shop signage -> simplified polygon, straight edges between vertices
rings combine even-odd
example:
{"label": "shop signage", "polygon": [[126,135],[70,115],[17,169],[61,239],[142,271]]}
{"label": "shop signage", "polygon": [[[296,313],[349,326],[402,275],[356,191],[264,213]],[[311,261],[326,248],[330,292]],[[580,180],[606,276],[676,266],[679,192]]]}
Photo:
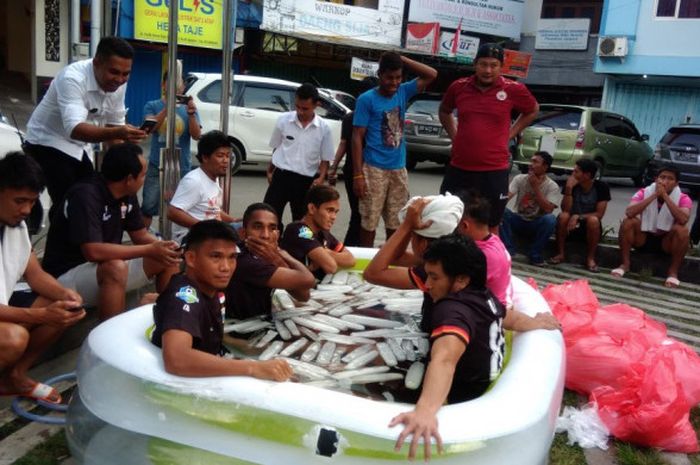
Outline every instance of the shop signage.
{"label": "shop signage", "polygon": [[407,28],[405,49],[434,55],[438,51],[440,31],[440,23],[409,23]]}
{"label": "shop signage", "polygon": [[586,18],[579,18],[577,19],[540,19],[538,23],[538,27],[535,44],[535,49],[540,50],[587,50],[590,25],[590,19]]}
{"label": "shop signage", "polygon": [[526,78],[528,74],[530,62],[532,57],[532,54],[516,51],[506,49],[504,55],[504,63],[501,71],[503,75],[519,78]]}
{"label": "shop signage", "polygon": [[[222,7],[220,1],[210,0],[179,0],[178,23],[178,44],[207,48],[222,49]],[[168,2],[164,0],[134,0],[134,38],[148,41],[168,43]]]}
{"label": "shop signage", "polygon": [[459,43],[456,49],[455,53],[453,53],[454,47],[455,33],[443,31],[440,38],[439,55],[453,58],[455,61],[468,64],[472,63],[476,55],[480,40],[479,38],[469,36],[462,34],[459,35]]}
{"label": "shop signage", "polygon": [[377,77],[377,74],[379,63],[377,62],[366,61],[359,58],[353,57],[351,63],[351,71],[350,75],[351,79],[356,80],[362,80],[366,77]]}

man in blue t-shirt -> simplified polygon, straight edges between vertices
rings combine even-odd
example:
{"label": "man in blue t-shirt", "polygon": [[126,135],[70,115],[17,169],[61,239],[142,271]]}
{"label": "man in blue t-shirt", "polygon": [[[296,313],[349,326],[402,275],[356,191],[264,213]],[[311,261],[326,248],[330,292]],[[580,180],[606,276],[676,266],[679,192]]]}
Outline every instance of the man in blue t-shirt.
{"label": "man in blue t-shirt", "polygon": [[[148,168],[143,190],[142,213],[146,227],[150,227],[153,216],[159,215],[160,193],[159,173],[160,159],[160,150],[166,146],[167,116],[166,98],[167,92],[167,73],[164,74],[162,85],[162,98],[147,102],[144,108],[145,118],[155,120],[156,124],[150,132],[152,136],[151,141]],[[176,144],[180,151],[180,178],[184,177],[190,170],[191,164],[190,139],[199,140],[201,133],[201,122],[193,100],[190,96],[185,103],[176,103],[176,120],[175,124]],[[180,93],[184,87],[181,83],[177,89]]]}
{"label": "man in blue t-shirt", "polygon": [[[388,238],[399,226],[398,213],[409,198],[405,158],[405,143],[403,139],[403,126],[405,113],[408,101],[419,92],[423,91],[437,76],[437,70],[393,52],[386,52],[380,58],[378,72],[379,86],[361,94],[356,104],[353,125],[352,145],[353,169],[353,189],[359,199],[359,209],[361,218],[360,245],[366,247],[373,247],[374,238],[380,216],[383,218]],[[418,75],[416,79],[401,84],[404,65],[410,71]]]}

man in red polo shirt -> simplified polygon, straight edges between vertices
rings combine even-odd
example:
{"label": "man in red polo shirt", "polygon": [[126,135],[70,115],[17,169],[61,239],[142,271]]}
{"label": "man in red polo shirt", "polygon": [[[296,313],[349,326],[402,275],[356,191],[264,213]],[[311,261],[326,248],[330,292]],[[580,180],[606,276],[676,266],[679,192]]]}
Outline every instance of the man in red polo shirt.
{"label": "man in red polo shirt", "polygon": [[[508,186],[509,164],[508,141],[517,135],[533,121],[539,110],[538,102],[524,85],[501,76],[504,52],[501,46],[491,43],[480,45],[474,62],[475,75],[458,79],[450,85],[441,103],[439,113],[440,120],[453,143],[450,163],[446,170],[440,191],[455,193],[475,188],[492,204],[489,226],[492,233],[497,234],[508,198]],[[513,110],[521,114],[511,126],[511,115]],[[457,109],[457,125],[452,114]]]}

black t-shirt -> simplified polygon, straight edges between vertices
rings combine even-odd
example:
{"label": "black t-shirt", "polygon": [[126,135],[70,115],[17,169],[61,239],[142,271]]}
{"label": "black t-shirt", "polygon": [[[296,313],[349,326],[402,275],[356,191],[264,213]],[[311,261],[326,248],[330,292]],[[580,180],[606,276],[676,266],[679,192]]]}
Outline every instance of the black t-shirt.
{"label": "black t-shirt", "polygon": [[80,248],[84,243],[102,243],[121,244],[124,231],[135,231],[145,228],[136,196],[129,196],[119,199],[113,197],[102,177],[97,175],[91,179],[77,183],[69,189],[49,228],[45,253],[42,265],[46,271],[56,277],[87,261]]}
{"label": "black t-shirt", "polygon": [[277,266],[253,254],[243,245],[239,245],[240,251],[238,256],[236,269],[226,290],[226,300],[227,304],[226,313],[227,317],[243,319],[259,315],[269,315],[271,311],[272,288],[267,287],[267,283],[277,269]]}
{"label": "black t-shirt", "polygon": [[344,176],[353,176],[352,144],[353,122],[354,112],[351,112],[344,116],[341,127],[341,139],[346,140],[345,153],[345,163],[343,169]]}
{"label": "black t-shirt", "polygon": [[[303,222],[299,221],[289,224],[285,229],[280,243],[282,248],[288,252],[293,257],[308,266],[311,262],[307,257],[310,252],[319,247],[323,247],[339,253],[344,249],[343,243],[339,241],[328,231],[321,231],[314,233],[312,229]],[[326,273],[320,268],[313,272],[317,279],[322,279]]]}
{"label": "black t-shirt", "polygon": [[506,310],[498,300],[489,290],[478,291],[467,288],[449,295],[435,303],[430,311],[430,331],[431,346],[440,337],[446,335],[455,335],[465,343],[466,349],[457,364],[448,398],[448,403],[462,402],[478,397],[499,374],[503,363],[505,340],[502,323]]}
{"label": "black t-shirt", "polygon": [[153,309],[155,328],[151,337],[152,343],[162,348],[162,337],[165,332],[172,329],[181,330],[191,334],[193,339],[192,348],[215,355],[221,354],[222,350],[223,328],[224,296],[223,292],[219,292],[214,297],[210,297],[199,291],[194,283],[184,274],[174,275],[166,288],[159,296]]}
{"label": "black t-shirt", "polygon": [[[597,202],[604,201],[610,201],[611,197],[609,187],[606,183],[598,180],[594,180],[592,188],[588,192],[584,192],[581,186],[578,183],[572,190],[572,202],[571,214],[583,214],[594,213],[596,210]],[[563,193],[565,187],[562,190]]]}

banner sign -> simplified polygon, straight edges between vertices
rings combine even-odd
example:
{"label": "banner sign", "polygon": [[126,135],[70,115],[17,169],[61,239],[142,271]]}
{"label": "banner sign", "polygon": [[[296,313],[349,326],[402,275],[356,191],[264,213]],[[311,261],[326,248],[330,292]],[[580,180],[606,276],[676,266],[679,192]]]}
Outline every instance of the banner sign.
{"label": "banner sign", "polygon": [[467,64],[471,64],[476,56],[480,41],[480,38],[460,34],[459,43],[457,47],[456,54],[452,53],[455,37],[455,33],[443,31],[440,38],[439,55],[441,56],[454,58],[454,61]]}
{"label": "banner sign", "polygon": [[528,74],[530,62],[532,57],[532,54],[505,49],[504,52],[504,62],[502,68],[502,74],[505,75],[518,78],[526,78]]}
{"label": "banner sign", "polygon": [[590,19],[586,18],[579,18],[577,19],[540,19],[538,23],[538,27],[535,44],[535,49],[540,50],[587,50],[590,25]]}
{"label": "banner sign", "polygon": [[322,37],[340,43],[354,44],[364,42],[400,47],[401,43],[404,5],[404,0],[379,0],[374,8],[361,7],[314,0],[265,0],[263,4],[263,18],[261,29],[268,31],[291,35],[300,34],[308,34]]}
{"label": "banner sign", "polygon": [[[178,44],[198,47],[222,49],[222,10],[221,1],[211,0],[179,0],[178,21]],[[168,43],[168,2],[164,0],[134,0],[134,38],[148,41]]]}
{"label": "banner sign", "polygon": [[356,80],[362,80],[366,77],[377,77],[377,73],[379,65],[379,63],[377,62],[366,61],[359,58],[353,57],[351,63],[351,71],[350,75],[351,79]]}
{"label": "banner sign", "polygon": [[433,55],[437,53],[439,43],[440,27],[440,23],[411,23],[407,25],[406,40],[405,49],[425,53]]}
{"label": "banner sign", "polygon": [[521,32],[521,28],[524,5],[524,0],[412,0],[409,9],[409,22],[439,22],[442,28],[456,29],[462,19],[462,31],[466,31],[503,37],[513,38],[519,41]]}

